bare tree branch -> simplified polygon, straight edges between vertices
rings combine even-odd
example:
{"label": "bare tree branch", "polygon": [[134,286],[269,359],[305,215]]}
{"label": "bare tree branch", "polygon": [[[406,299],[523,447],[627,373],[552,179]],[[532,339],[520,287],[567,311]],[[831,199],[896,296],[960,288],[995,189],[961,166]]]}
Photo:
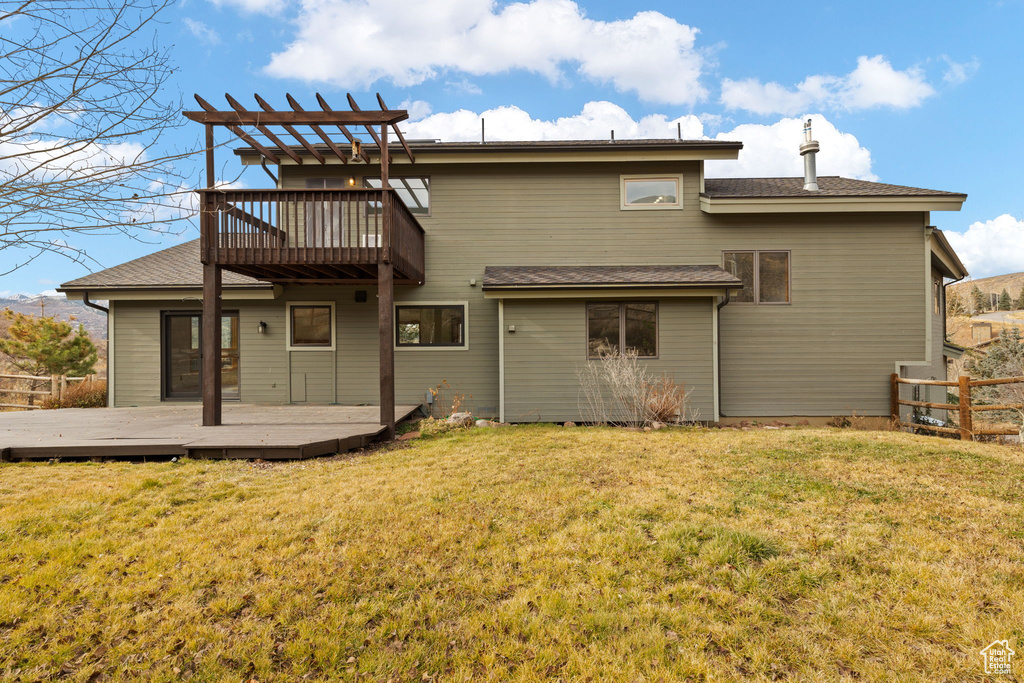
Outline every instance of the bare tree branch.
{"label": "bare tree branch", "polygon": [[12,272],[45,253],[58,253],[78,263],[95,263],[82,248],[69,243],[76,234],[124,235],[141,241],[180,231],[197,210],[192,195],[192,165],[184,161],[199,150],[198,145],[172,152],[160,147],[169,132],[183,124],[181,100],[166,99],[164,89],[174,70],[167,51],[156,43],[156,28],[161,13],[173,0],[0,0],[0,254],[0,275]]}

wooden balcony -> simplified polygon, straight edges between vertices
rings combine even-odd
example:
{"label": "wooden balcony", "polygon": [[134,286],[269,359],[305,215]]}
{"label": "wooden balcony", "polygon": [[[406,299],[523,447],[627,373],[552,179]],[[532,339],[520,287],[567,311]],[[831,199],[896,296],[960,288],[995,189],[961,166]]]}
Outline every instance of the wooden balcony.
{"label": "wooden balcony", "polygon": [[394,190],[368,189],[292,190],[229,190],[201,189],[201,262],[255,278],[278,283],[329,284],[375,284],[378,279],[378,265],[384,263],[393,264],[395,284],[423,284],[425,277],[424,230]]}

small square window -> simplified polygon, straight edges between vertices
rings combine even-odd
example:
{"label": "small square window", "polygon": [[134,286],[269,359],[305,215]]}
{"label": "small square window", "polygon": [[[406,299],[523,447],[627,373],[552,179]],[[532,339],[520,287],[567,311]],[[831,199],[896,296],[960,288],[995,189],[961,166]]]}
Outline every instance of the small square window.
{"label": "small square window", "polygon": [[677,209],[681,208],[680,192],[682,184],[682,176],[667,176],[663,177],[643,176],[621,176],[620,197],[622,209]]}
{"label": "small square window", "polygon": [[334,307],[331,303],[323,304],[311,303],[309,304],[289,304],[288,308],[289,326],[288,347],[293,350],[329,350],[334,348]]}

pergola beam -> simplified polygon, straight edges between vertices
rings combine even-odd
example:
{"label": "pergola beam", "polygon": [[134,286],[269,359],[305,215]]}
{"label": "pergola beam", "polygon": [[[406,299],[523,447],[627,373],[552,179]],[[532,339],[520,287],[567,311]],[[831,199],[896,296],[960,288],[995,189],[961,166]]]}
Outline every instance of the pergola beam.
{"label": "pergola beam", "polygon": [[[303,161],[292,149],[264,125],[256,123],[255,127],[276,146],[280,151],[293,160],[297,164],[302,165]],[[225,93],[225,97],[232,108],[239,112],[245,111],[243,106],[228,93]]]}
{"label": "pergola beam", "polygon": [[[316,97],[319,104],[324,112],[337,113],[326,102],[322,95],[316,92]],[[341,123],[334,124],[347,139],[350,143],[355,141],[355,138],[351,132]],[[367,164],[371,163],[368,153],[360,149],[360,156]]]}
{"label": "pergola beam", "polygon": [[[322,165],[326,163],[325,157],[321,154],[292,126],[288,124],[282,124],[282,127],[298,142]],[[257,92],[253,94],[258,103],[264,111],[274,111],[270,104],[265,101]]]}
{"label": "pergola beam", "polygon": [[408,113],[402,110],[384,111],[276,111],[271,112],[243,110],[225,111],[209,110],[207,111],[186,111],[182,114],[190,120],[200,123],[218,125],[281,125],[285,124],[296,125],[368,125],[393,124],[408,119]]}
{"label": "pergola beam", "polygon": [[[323,130],[320,126],[311,124],[310,127],[324,142],[331,150],[344,164],[348,164],[348,157],[330,138]],[[300,112],[305,111],[291,95],[286,93],[286,97],[289,104],[295,111]]]}
{"label": "pergola beam", "polygon": [[[410,160],[411,163],[415,163],[415,159],[414,155],[401,132],[396,124],[392,124],[392,128]],[[377,92],[376,97],[379,104],[383,110],[387,110],[387,107],[383,100],[382,96]]]}

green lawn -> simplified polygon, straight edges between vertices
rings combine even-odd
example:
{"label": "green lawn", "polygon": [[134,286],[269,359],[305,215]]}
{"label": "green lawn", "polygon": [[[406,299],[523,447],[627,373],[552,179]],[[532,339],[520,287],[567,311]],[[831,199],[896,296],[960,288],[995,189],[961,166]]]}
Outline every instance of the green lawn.
{"label": "green lawn", "polygon": [[275,465],[241,462],[0,465],[0,680],[294,681],[299,680],[620,680],[625,681],[728,680],[984,680],[979,649],[999,638],[1024,653],[1024,454],[1018,449],[889,433],[807,429],[750,431],[682,430],[640,433],[611,429],[532,426],[463,431],[356,457]]}

